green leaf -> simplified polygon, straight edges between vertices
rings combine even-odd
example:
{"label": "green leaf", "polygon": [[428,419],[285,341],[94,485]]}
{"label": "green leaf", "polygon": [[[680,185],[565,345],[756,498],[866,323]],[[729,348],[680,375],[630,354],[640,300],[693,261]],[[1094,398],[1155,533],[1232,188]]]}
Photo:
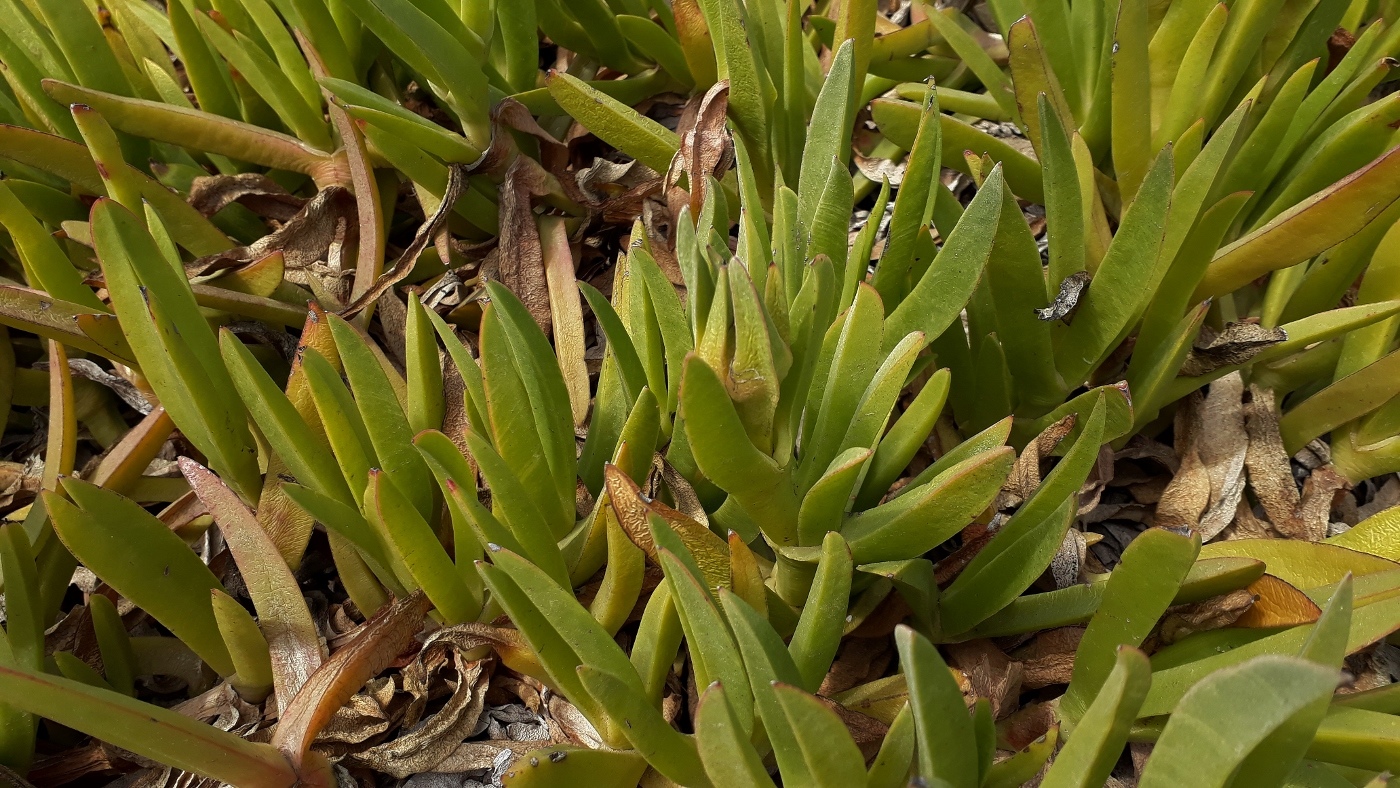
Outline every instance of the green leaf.
{"label": "green leaf", "polygon": [[[1003,165],[1007,182],[1015,194],[1033,202],[1041,202],[1044,198],[1041,166],[1038,162],[1001,140],[949,115],[941,115],[942,164],[970,175],[970,169],[963,155],[964,151],[969,151],[977,157],[988,155],[994,162]],[[892,99],[880,98],[871,102],[872,119],[886,137],[900,147],[909,150],[913,148],[920,115],[920,105]]]}
{"label": "green leaf", "polygon": [[[507,575],[515,585],[530,601],[532,609],[528,611],[510,610],[513,620],[519,621],[522,628],[548,626],[569,645],[581,663],[606,672],[623,681],[632,693],[641,696],[644,691],[636,671],[623,652],[591,614],[576,601],[571,593],[560,587],[539,569],[519,556],[497,548],[490,556],[499,570]],[[618,722],[623,719],[616,711],[605,705],[599,705],[600,712]],[[557,666],[547,666],[553,676],[555,670],[574,669],[561,663]],[[535,639],[527,632],[533,644]]]}
{"label": "green leaf", "polygon": [[799,513],[798,545],[814,545],[823,539],[826,533],[840,530],[856,485],[860,480],[860,476],[872,454],[869,449],[856,447],[844,451],[834,459],[824,475],[815,482],[803,498]]}
{"label": "green leaf", "polygon": [[741,652],[757,711],[781,774],[786,781],[800,783],[811,778],[793,729],[772,687],[777,682],[794,685],[801,682],[799,671],[782,639],[763,616],[735,593],[722,588],[718,596]]}
{"label": "green leaf", "polygon": [[1108,678],[1123,646],[1137,647],[1143,642],[1176,596],[1199,550],[1197,539],[1160,528],[1150,528],[1130,543],[1106,584],[1102,602],[1091,620],[1077,649],[1071,682],[1060,702],[1061,717],[1074,725],[1081,718]]}
{"label": "green leaf", "polygon": [[400,574],[410,577],[399,556],[390,550],[385,540],[356,507],[346,505],[302,485],[283,483],[282,490],[294,503],[331,531],[346,539],[357,548],[378,579],[398,597],[406,596],[404,583],[399,579]]}
{"label": "green leaf", "polygon": [[603,750],[561,745],[532,750],[519,758],[503,776],[501,784],[507,788],[549,788],[553,786],[587,784],[601,788],[632,788],[647,769],[648,762],[638,753],[621,750]]}
{"label": "green leaf", "polygon": [[926,337],[938,337],[957,320],[973,293],[987,265],[1002,207],[1005,184],[998,169],[994,169],[972,200],[930,265],[909,293],[889,314],[885,327],[885,343],[890,346],[913,331],[922,331]]}
{"label": "green leaf", "polygon": [[835,657],[846,625],[846,615],[852,580],[852,563],[850,550],[841,535],[831,531],[824,538],[814,581],[788,648],[802,678],[800,686],[804,689],[814,692],[819,688]]}
{"label": "green leaf", "polygon": [[625,396],[633,402],[648,383],[646,372],[630,335],[616,311],[604,295],[586,282],[579,281],[578,285],[595,316],[607,340],[608,348],[617,360],[624,387]]}
{"label": "green leaf", "polygon": [[259,623],[268,638],[265,645],[271,648],[273,657],[271,678],[275,681],[278,697],[289,703],[323,661],[319,633],[294,575],[253,513],[230,488],[208,470],[190,458],[180,458],[180,469],[199,499],[214,518],[244,581],[259,617]]}
{"label": "green leaf", "polygon": [[[1020,597],[968,633],[969,637],[996,637],[1055,628],[1088,621],[1102,602],[1107,579],[1093,583]],[[1192,566],[1171,604],[1178,605],[1199,601],[1245,587],[1264,574],[1265,562],[1253,559],[1240,557],[1200,558]]]}
{"label": "green leaf", "polygon": [[[99,195],[106,193],[95,163],[83,145],[58,137],[25,128],[0,125],[0,144],[9,159],[70,181],[84,193]],[[149,176],[138,174],[142,196],[159,214],[178,243],[195,255],[207,255],[227,250],[233,243],[207,219],[202,216],[180,196]]]}
{"label": "green leaf", "polygon": [[719,682],[714,682],[703,692],[695,713],[695,727],[699,752],[707,774],[715,785],[742,785],[757,788],[776,788],[763,765],[762,761],[750,742],[748,734],[742,730],[728,701],[725,687]]}
{"label": "green leaf", "polygon": [[90,597],[88,605],[103,664],[106,680],[118,691],[129,696],[134,695],[138,666],[127,630],[118,613],[114,603],[104,595],[98,594]]}
{"label": "green leaf", "polygon": [[1151,684],[1150,664],[1142,652],[1129,646],[1118,649],[1114,667],[1077,723],[1042,782],[1046,788],[1095,788],[1103,784],[1120,758],[1132,724]]}
{"label": "green leaf", "polygon": [[858,564],[904,559],[921,555],[959,532],[990,504],[1005,482],[1014,462],[1014,452],[1007,446],[971,456],[925,483],[889,502],[851,517],[841,531],[851,546],[853,558]]}
{"label": "green leaf", "polygon": [[563,72],[555,72],[548,82],[549,92],[561,108],[596,136],[659,173],[666,173],[680,146],[680,141],[676,134],[658,123],[643,116],[624,103],[608,96],[579,79]]}
{"label": "green leaf", "polygon": [[1285,452],[1295,453],[1313,439],[1377,409],[1400,393],[1397,383],[1400,379],[1400,351],[1388,355],[1340,379],[1291,408],[1280,420],[1279,427]]}
{"label": "green leaf", "polygon": [[355,327],[336,315],[329,315],[330,328],[362,421],[372,442],[379,466],[393,481],[396,488],[405,495],[422,516],[428,516],[432,509],[432,491],[429,471],[412,443],[413,435],[399,400],[381,362],[368,342]]}
{"label": "green leaf", "polygon": [[[1170,713],[1178,701],[1194,686],[1211,675],[1260,655],[1298,654],[1309,640],[1317,624],[1292,628],[1245,643],[1222,653],[1214,653],[1194,661],[1154,671],[1152,688],[1139,713],[1140,718]],[[1354,612],[1345,650],[1349,654],[1384,637],[1396,629],[1400,598],[1390,597],[1359,607]]]}
{"label": "green leaf", "polygon": [[773,460],[753,446],[721,380],[705,361],[693,352],[686,356],[680,397],[681,415],[685,420],[685,431],[697,463],[708,478],[735,497],[752,517],[765,525],[765,533],[777,544],[787,545],[796,544],[798,504],[788,473]]}
{"label": "green leaf", "polygon": [[232,332],[223,331],[220,343],[225,362],[234,373],[234,384],[264,436],[297,479],[323,494],[346,504],[355,502],[337,466],[329,444],[309,426],[284,393],[248,349]]}
{"label": "green leaf", "polygon": [[[913,285],[907,280],[914,263],[914,244],[919,230],[930,214],[928,207],[936,194],[934,184],[938,182],[942,161],[941,116],[936,89],[928,87],[919,116],[917,131],[909,145],[903,145],[910,153],[889,225],[889,236],[872,281],[873,285],[891,308],[901,306]],[[941,329],[925,332],[929,336],[937,336]]]}
{"label": "green leaf", "polygon": [[1400,196],[1400,149],[1392,149],[1361,169],[1287,210],[1266,225],[1217,252],[1196,292],[1196,301],[1232,291],[1271,271],[1283,269],[1308,259],[1357,233]]}
{"label": "green leaf", "polygon": [[864,759],[841,719],[818,699],[797,687],[775,682],[770,689],[776,696],[786,715],[815,786],[823,788],[835,788],[862,784],[865,778]]}
{"label": "green leaf", "polygon": [[274,679],[269,646],[257,623],[243,606],[227,594],[214,589],[211,593],[211,602],[214,616],[222,636],[229,650],[236,672],[229,680],[241,697],[256,702],[266,698],[273,688]]}
{"label": "green leaf", "polygon": [[[754,702],[740,653],[708,590],[702,587],[696,576],[675,553],[663,548],[658,551],[658,556],[673,594],[698,684],[708,685],[716,681],[723,682],[728,689],[737,719],[736,724],[746,731],[752,730]],[[704,752],[705,746],[702,739],[701,754],[711,778],[715,777]]]}
{"label": "green leaf", "polygon": [[272,788],[290,788],[300,781],[285,758],[270,745],[251,742],[181,713],[138,701],[115,692],[92,688],[79,682],[0,664],[0,693],[22,708],[144,756],[174,767],[236,785],[257,785]]}
{"label": "green leaf", "polygon": [[669,724],[643,693],[634,688],[635,682],[619,678],[603,669],[585,664],[577,668],[579,678],[588,693],[623,722],[622,731],[634,748],[660,773],[678,784],[703,788],[710,784],[701,763],[694,739],[679,732]]}
{"label": "green leaf", "polygon": [[1156,266],[1165,231],[1172,184],[1172,162],[1169,151],[1160,154],[1144,178],[1139,194],[1126,211],[1122,223],[1078,307],[1073,320],[1060,337],[1057,360],[1062,379],[1071,386],[1082,382],[1113,348],[1145,306],[1150,295],[1146,287]]}
{"label": "green leaf", "polygon": [[870,767],[866,782],[867,788],[904,788],[915,754],[915,725],[911,707],[906,703],[902,707],[887,731],[876,756]]}
{"label": "green leaf", "polygon": [[976,788],[979,778],[978,751],[971,717],[968,713],[960,691],[947,666],[935,647],[925,637],[902,625],[896,628],[895,634],[901,665],[909,686],[909,702],[913,711],[918,745],[919,765],[918,773],[928,780],[940,780],[955,788]]}
{"label": "green leaf", "polygon": [[759,72],[754,50],[738,0],[697,0],[714,42],[719,79],[729,81],[729,115],[736,130],[743,137],[746,147],[757,164],[756,173],[766,182],[771,171],[769,108],[772,88]]}
{"label": "green leaf", "polygon": [[209,591],[223,588],[210,570],[173,531],[130,499],[69,477],[61,485],[74,504],[53,492],[42,493],[45,508],[60,539],[73,555],[102,579],[170,630],[223,677],[234,674],[234,667],[213,616]]}
{"label": "green leaf", "polygon": [[837,47],[830,66],[815,103],[802,156],[802,163],[797,187],[798,201],[798,221],[802,227],[814,228],[819,209],[827,202],[823,196],[834,170],[846,175],[844,163],[848,160],[849,150],[843,143],[849,133],[849,97],[853,89],[852,72],[855,42],[847,39]]}
{"label": "green leaf", "polygon": [[381,471],[371,471],[364,499],[364,509],[381,534],[398,554],[418,586],[422,588],[444,619],[451,625],[475,619],[480,611],[480,600],[475,598],[460,577],[432,528],[394,484],[392,479]]}
{"label": "green leaf", "polygon": [[91,223],[95,245],[111,297],[123,329],[148,379],[175,421],[223,475],[236,483],[241,494],[250,499],[260,487],[253,441],[245,425],[246,413],[219,353],[219,345],[198,307],[183,273],[172,268],[137,218],[113,201],[102,199],[93,207]]}
{"label": "green leaf", "polygon": [[1145,788],[1179,785],[1225,786],[1242,760],[1273,731],[1316,700],[1332,695],[1339,677],[1338,671],[1291,657],[1261,656],[1237,666],[1223,669],[1204,679],[1183,697],[1173,713],[1147,764],[1140,783]]}
{"label": "green leaf", "polygon": [[[499,320],[500,333],[484,327],[482,334],[483,369],[489,393],[491,375],[500,365],[485,355],[488,348],[508,349],[526,391],[552,482],[540,490],[553,490],[553,498],[545,497],[554,507],[545,510],[552,518],[550,524],[558,538],[573,528],[577,475],[575,442],[568,390],[552,347],[519,298],[501,284],[494,282],[487,285],[492,304],[487,316]],[[494,403],[487,397],[493,425],[497,418],[497,407],[520,407],[520,402]],[[497,431],[497,449],[508,457],[507,446],[501,445],[505,433]]]}
{"label": "green leaf", "polygon": [[[1324,696],[1298,712],[1257,745],[1237,770],[1235,779],[1241,784],[1277,784],[1282,782],[1300,763],[1328,711],[1331,696]],[[1350,628],[1353,603],[1352,579],[1348,574],[1333,593],[1300,654],[1303,658],[1325,667],[1340,670],[1346,653],[1347,637]]]}

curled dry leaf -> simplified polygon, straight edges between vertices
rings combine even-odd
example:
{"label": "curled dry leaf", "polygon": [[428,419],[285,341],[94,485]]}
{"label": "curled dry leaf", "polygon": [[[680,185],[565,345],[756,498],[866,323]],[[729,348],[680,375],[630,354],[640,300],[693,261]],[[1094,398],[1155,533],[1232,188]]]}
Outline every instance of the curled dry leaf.
{"label": "curled dry leaf", "polygon": [[994,718],[999,719],[1005,718],[1017,709],[1023,681],[1023,669],[1020,663],[1013,661],[989,640],[980,639],[946,646],[950,664],[966,674],[971,693],[977,698],[985,698],[990,701]]}
{"label": "curled dry leaf", "polygon": [[[414,774],[436,770],[440,762],[454,753],[459,743],[471,736],[476,729],[484,707],[484,698],[490,676],[488,660],[465,660],[465,652],[452,636],[429,640],[415,660],[401,672],[403,688],[412,698],[402,720],[402,731],[397,738],[350,756],[351,762],[400,779]],[[424,718],[423,714],[431,696],[432,684],[441,679],[439,674],[449,669],[455,672],[455,681],[446,680],[450,692],[445,703],[434,713]]]}
{"label": "curled dry leaf", "polygon": [[1232,520],[1245,486],[1244,464],[1249,442],[1245,428],[1242,398],[1243,382],[1239,373],[1235,372],[1214,382],[1205,398],[1192,396],[1183,401],[1176,418],[1177,453],[1181,460],[1180,467],[1158,503],[1154,520],[1155,525],[1172,528],[1188,528],[1199,533],[1204,542],[1216,537]]}
{"label": "curled dry leaf", "polygon": [[1264,349],[1288,340],[1287,332],[1280,328],[1267,328],[1252,322],[1229,323],[1218,335],[1207,326],[1202,326],[1201,332],[1181,369],[1181,375],[1194,377],[1208,374],[1223,367],[1247,363],[1255,355]]}
{"label": "curled dry leaf", "polygon": [[1074,429],[1078,414],[1069,414],[1049,426],[1032,440],[1019,455],[1006,482],[998,494],[995,506],[999,510],[1014,508],[1031,496],[1041,484],[1040,463],[1049,457],[1062,440]]}
{"label": "curled dry leaf", "polygon": [[482,264],[481,274],[483,281],[494,279],[499,281],[520,299],[542,331],[549,335],[552,325],[549,286],[545,270],[542,244],[533,208],[533,198],[548,195],[553,178],[533,159],[522,156],[516,158],[506,171],[500,192],[500,242]]}
{"label": "curled dry leaf", "polygon": [[333,247],[351,245],[355,241],[357,222],[356,206],[353,195],[345,188],[333,186],[323,190],[305,204],[299,212],[277,230],[253,243],[200,258],[185,265],[187,276],[194,277],[255,262],[279,251],[283,253],[289,280],[301,284],[306,283],[307,270],[329,262]]}
{"label": "curled dry leaf", "polygon": [[1091,276],[1087,271],[1078,271],[1065,278],[1060,284],[1059,291],[1051,304],[1046,307],[1035,310],[1037,318],[1043,321],[1048,321],[1062,320],[1069,324],[1083,294],[1090,284]]}
{"label": "curled dry leaf", "polygon": [[1265,628],[1298,626],[1315,622],[1321,614],[1319,606],[1304,593],[1292,585],[1274,576],[1265,574],[1242,590],[1253,596],[1254,601],[1233,623],[1238,627]]}
{"label": "curled dry leaf", "polygon": [[307,200],[288,193],[281,185],[262,173],[249,172],[226,175],[201,176],[194,179],[191,185],[188,200],[189,204],[206,217],[211,216],[233,203],[240,203],[258,216],[284,222],[289,220],[302,210]]}
{"label": "curled dry leaf", "polygon": [[[404,249],[391,268],[379,276],[369,288],[341,311],[341,316],[349,319],[376,302],[396,284],[407,277],[430,242],[438,243],[440,251],[446,248],[445,238],[439,239],[440,234],[446,232],[446,221],[457,201],[467,187],[467,168],[462,165],[453,165],[448,168],[447,185],[441,202],[419,227],[408,247]],[[442,263],[450,265],[450,259],[444,255]]]}
{"label": "curled dry leaf", "polygon": [[319,668],[282,712],[280,722],[271,742],[299,769],[303,766],[313,740],[341,706],[373,676],[380,672],[412,644],[431,605],[423,593],[415,593],[384,608],[369,621],[356,639],[336,653]]}
{"label": "curled dry leaf", "polygon": [[[665,177],[665,183],[668,205],[673,216],[679,216],[682,206],[688,206],[693,217],[698,216],[706,197],[707,179],[712,176],[717,178],[733,164],[733,142],[725,128],[729,98],[729,82],[725,80],[716,83],[701,97],[691,100],[682,116],[678,129],[681,142],[680,148]],[[680,188],[681,175],[687,176],[688,186],[685,191]]]}
{"label": "curled dry leaf", "polygon": [[1196,603],[1179,607],[1170,611],[1159,627],[1158,638],[1162,644],[1170,644],[1195,633],[1230,626],[1247,613],[1255,600],[1255,595],[1249,590],[1239,589],[1232,592]]}

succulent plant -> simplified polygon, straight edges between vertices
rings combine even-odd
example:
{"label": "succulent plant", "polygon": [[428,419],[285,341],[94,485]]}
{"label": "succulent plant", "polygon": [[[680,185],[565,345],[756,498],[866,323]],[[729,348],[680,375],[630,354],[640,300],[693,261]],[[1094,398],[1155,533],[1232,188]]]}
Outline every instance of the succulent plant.
{"label": "succulent plant", "polygon": [[[520,758],[509,747],[492,776],[509,785],[1105,785],[1130,772],[1139,785],[1379,785],[1400,766],[1395,684],[1367,664],[1400,626],[1400,509],[1379,477],[1397,471],[1400,149],[1394,146],[1394,4],[989,2],[962,13],[916,3],[893,12],[870,0],[526,0],[0,1],[0,221],[9,237],[0,247],[0,397],[14,431],[29,407],[43,424],[11,432],[20,459],[0,530],[6,632],[0,640],[0,765],[52,785],[45,757],[88,735],[196,776],[239,786],[328,785],[432,770],[477,729],[489,687],[526,686],[563,734]],[[1117,462],[1147,456],[1181,465],[1151,478],[1154,510],[1103,558],[1085,552]],[[365,685],[415,697],[351,747],[329,746],[344,708],[374,704]],[[417,753],[365,777],[365,741]],[[174,673],[193,699],[175,706],[149,679]],[[233,731],[204,723],[217,703],[252,719]],[[1032,692],[1014,671],[1054,663]]]}

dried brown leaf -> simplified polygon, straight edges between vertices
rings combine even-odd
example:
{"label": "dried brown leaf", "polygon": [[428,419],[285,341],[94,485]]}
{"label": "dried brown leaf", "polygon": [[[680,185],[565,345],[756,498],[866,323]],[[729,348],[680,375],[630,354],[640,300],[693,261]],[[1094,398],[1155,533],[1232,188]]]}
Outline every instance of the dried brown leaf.
{"label": "dried brown leaf", "polygon": [[305,207],[306,200],[290,194],[278,183],[262,173],[239,173],[196,177],[191,184],[188,200],[189,204],[206,217],[211,216],[234,202],[241,204],[258,216],[282,222],[288,221]]}
{"label": "dried brown leaf", "polygon": [[1252,322],[1229,323],[1218,335],[1204,325],[1181,370],[1181,375],[1194,377],[1208,374],[1223,367],[1247,363],[1255,355],[1266,348],[1287,340],[1287,333],[1281,328],[1267,328]]}
{"label": "dried brown leaf", "polygon": [[[431,215],[420,225],[408,247],[403,251],[390,269],[386,271],[350,304],[340,311],[340,315],[348,319],[358,314],[376,301],[411,272],[419,258],[430,242],[438,243],[440,256],[446,247],[447,218],[458,200],[467,187],[467,168],[462,165],[451,165],[448,169],[447,185],[441,201]],[[450,258],[444,255],[443,262],[450,265]]]}
{"label": "dried brown leaf", "polygon": [[299,769],[307,757],[311,743],[340,707],[373,676],[380,672],[413,643],[414,636],[420,631],[431,604],[421,592],[416,593],[383,609],[369,621],[356,639],[333,655],[315,673],[281,713],[281,720],[271,742]]}

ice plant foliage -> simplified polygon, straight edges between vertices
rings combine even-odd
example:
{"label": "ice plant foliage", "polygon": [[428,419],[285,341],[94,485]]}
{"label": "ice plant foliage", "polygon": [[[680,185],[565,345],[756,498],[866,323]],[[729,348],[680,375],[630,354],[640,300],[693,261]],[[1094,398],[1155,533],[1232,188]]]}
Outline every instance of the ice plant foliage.
{"label": "ice plant foliage", "polygon": [[[962,8],[861,0],[0,0],[0,412],[7,414],[1,532],[0,762],[15,785],[99,779],[56,766],[71,747],[102,753],[103,777],[145,768],[144,785],[185,778],[250,787],[361,785],[448,770],[511,786],[1290,786],[1383,785],[1400,767],[1400,695],[1387,670],[1400,615],[1400,295],[1400,96],[1390,82],[1400,48],[1400,6],[1393,1],[989,0]],[[547,746],[522,754],[489,708],[508,692],[543,726]]]}

